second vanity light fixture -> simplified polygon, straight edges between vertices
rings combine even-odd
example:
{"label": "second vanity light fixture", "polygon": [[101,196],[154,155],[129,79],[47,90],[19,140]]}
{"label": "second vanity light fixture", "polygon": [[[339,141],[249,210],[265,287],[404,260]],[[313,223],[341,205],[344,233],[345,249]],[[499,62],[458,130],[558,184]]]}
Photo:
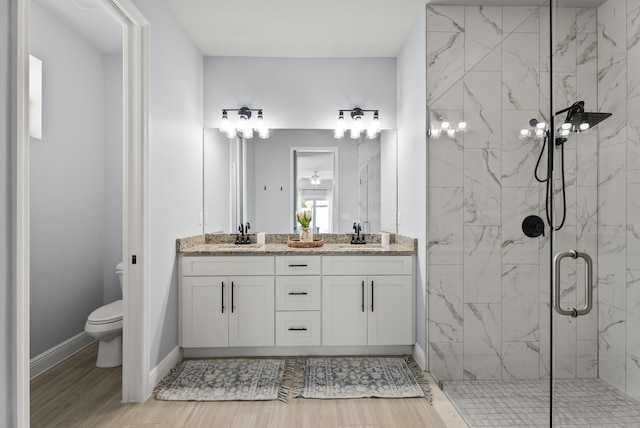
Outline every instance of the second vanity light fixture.
{"label": "second vanity light fixture", "polygon": [[[221,118],[220,131],[226,133],[228,138],[235,138],[238,134],[245,138],[253,138],[254,129],[260,138],[269,138],[269,131],[265,124],[263,116],[263,109],[252,109],[245,106],[239,109],[223,109]],[[229,118],[228,112],[237,112],[238,119],[232,124]],[[252,120],[253,112],[258,112],[254,120]]]}
{"label": "second vanity light fixture", "polygon": [[[366,130],[366,134],[367,138],[372,139],[379,135],[381,127],[380,124],[379,110],[369,110],[356,107],[352,109],[340,109],[339,112],[336,128],[334,132],[334,137],[339,139],[344,137],[345,131],[349,129],[351,138],[355,139],[360,138],[362,132]],[[373,113],[368,128],[365,124],[365,113]],[[344,112],[350,112],[351,121],[350,119],[351,126],[347,126]]]}

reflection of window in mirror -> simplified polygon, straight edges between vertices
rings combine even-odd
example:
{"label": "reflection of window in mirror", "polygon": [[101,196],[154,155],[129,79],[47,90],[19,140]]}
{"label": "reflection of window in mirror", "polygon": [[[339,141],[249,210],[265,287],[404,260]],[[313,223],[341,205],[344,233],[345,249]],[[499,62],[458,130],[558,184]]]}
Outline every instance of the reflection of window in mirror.
{"label": "reflection of window in mirror", "polygon": [[[295,219],[295,212],[301,210],[312,210],[312,230],[316,233],[334,233],[334,219],[337,214],[336,200],[337,178],[336,172],[337,154],[337,148],[325,148],[319,149],[305,148],[303,149],[294,149],[292,153],[293,175],[294,179],[293,206],[293,218]],[[293,232],[299,231],[299,225],[294,219],[293,226]]]}

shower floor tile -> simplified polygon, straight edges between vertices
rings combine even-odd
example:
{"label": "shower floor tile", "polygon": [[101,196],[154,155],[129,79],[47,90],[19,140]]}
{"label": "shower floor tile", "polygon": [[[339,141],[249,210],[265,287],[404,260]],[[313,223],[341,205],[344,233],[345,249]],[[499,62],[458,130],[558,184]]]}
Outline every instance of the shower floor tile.
{"label": "shower floor tile", "polygon": [[[480,380],[478,381],[444,381],[444,391],[470,427],[500,426],[521,427],[549,427],[549,380]],[[554,427],[640,427],[640,401],[629,397],[600,379],[561,379],[555,381],[554,403],[555,407]]]}

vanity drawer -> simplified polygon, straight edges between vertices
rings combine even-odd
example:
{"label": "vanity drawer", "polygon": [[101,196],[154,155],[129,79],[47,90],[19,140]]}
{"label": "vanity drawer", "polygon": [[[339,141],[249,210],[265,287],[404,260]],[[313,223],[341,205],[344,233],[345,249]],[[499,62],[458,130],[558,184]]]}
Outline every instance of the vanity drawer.
{"label": "vanity drawer", "polygon": [[319,275],[321,270],[321,256],[276,256],[276,275]]}
{"label": "vanity drawer", "polygon": [[299,312],[276,312],[276,346],[317,346],[321,345],[321,330],[320,311],[301,311]]}
{"label": "vanity drawer", "polygon": [[255,257],[251,256],[242,257],[226,256],[215,257],[203,256],[182,257],[182,275],[187,276],[209,276],[218,275],[229,276],[238,275],[242,276],[257,275],[274,275],[274,258],[270,256],[259,256]]}
{"label": "vanity drawer", "polygon": [[320,276],[278,276],[276,279],[276,310],[302,311],[305,310],[320,310],[321,306],[321,280]]}
{"label": "vanity drawer", "polygon": [[409,275],[413,273],[412,260],[412,256],[324,256],[322,264],[322,271],[323,275]]}

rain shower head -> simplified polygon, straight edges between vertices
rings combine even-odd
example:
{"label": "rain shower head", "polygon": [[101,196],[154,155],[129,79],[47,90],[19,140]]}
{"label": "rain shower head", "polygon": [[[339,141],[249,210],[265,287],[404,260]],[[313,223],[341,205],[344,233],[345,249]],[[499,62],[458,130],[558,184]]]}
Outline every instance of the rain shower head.
{"label": "rain shower head", "polygon": [[567,113],[566,119],[561,128],[561,135],[566,136],[570,132],[583,132],[595,126],[602,121],[612,115],[611,113],[591,112],[584,112],[584,101],[578,101],[571,106],[556,113],[556,115],[564,113]]}

